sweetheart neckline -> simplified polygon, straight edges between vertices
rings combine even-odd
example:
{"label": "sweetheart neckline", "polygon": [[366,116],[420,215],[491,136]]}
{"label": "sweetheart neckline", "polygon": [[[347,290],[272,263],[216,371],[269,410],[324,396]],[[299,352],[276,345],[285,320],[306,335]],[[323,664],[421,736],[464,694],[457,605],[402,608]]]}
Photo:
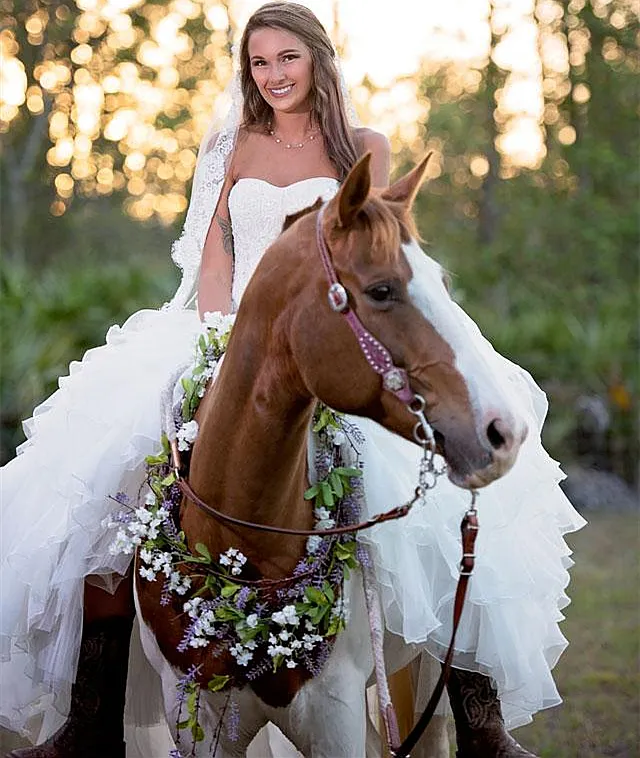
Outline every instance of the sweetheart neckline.
{"label": "sweetheart neckline", "polygon": [[242,177],[237,180],[231,188],[230,193],[240,182],[247,181],[252,181],[267,185],[269,187],[282,190],[291,188],[309,181],[327,180],[339,183],[338,179],[334,177],[324,176],[315,176],[302,179],[287,185],[278,185],[268,181],[268,180],[255,177]]}

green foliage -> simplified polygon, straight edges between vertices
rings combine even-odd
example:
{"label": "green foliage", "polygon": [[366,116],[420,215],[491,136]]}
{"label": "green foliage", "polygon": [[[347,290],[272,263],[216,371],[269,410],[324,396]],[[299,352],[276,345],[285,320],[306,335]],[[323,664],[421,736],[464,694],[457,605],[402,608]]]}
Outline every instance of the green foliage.
{"label": "green foliage", "polygon": [[[482,83],[477,92],[452,95],[447,87],[448,69],[425,76],[423,90],[433,103],[424,138],[443,147],[443,172],[418,198],[416,206],[419,227],[426,238],[434,243],[433,255],[454,273],[454,296],[476,321],[497,350],[529,370],[550,396],[551,411],[544,438],[553,455],[566,461],[570,457],[576,400],[583,394],[597,394],[607,399],[612,417],[611,447],[616,453],[610,464],[630,481],[637,477],[638,441],[637,415],[640,393],[638,313],[639,245],[637,207],[640,185],[637,157],[640,147],[635,110],[637,99],[637,60],[631,27],[615,28],[604,15],[596,16],[589,2],[570,25],[580,24],[590,36],[591,47],[583,65],[571,68],[566,83],[589,85],[590,100],[578,108],[568,93],[563,101],[553,94],[565,121],[576,126],[577,140],[570,146],[559,143],[554,127],[547,127],[547,157],[538,172],[525,171],[509,179],[480,179],[469,170],[472,157],[479,154],[494,161],[493,141],[497,132],[489,68],[482,71]],[[481,243],[482,209],[488,200],[492,204],[491,239]],[[615,40],[619,54],[614,58],[605,54]]]}
{"label": "green foliage", "polygon": [[0,406],[2,414],[2,459],[7,460],[23,437],[19,430],[20,420],[29,416],[34,406],[55,390],[59,376],[67,375],[69,361],[80,359],[85,351],[104,342],[105,332],[111,324],[123,322],[133,312],[143,307],[157,307],[167,300],[175,284],[175,279],[166,262],[156,266],[141,258],[126,265],[118,261],[103,263],[84,259],[74,266],[73,261],[59,262],[55,266],[37,268],[11,265],[4,261],[0,277],[0,354],[2,358],[2,371],[0,379]]}

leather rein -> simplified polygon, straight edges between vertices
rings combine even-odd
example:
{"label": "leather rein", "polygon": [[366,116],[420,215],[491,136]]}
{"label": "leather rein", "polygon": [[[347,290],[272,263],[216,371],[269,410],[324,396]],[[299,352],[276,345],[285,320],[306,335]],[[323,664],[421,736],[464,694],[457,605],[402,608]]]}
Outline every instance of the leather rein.
{"label": "leather rein", "polygon": [[[370,367],[382,377],[383,388],[397,397],[417,419],[413,432],[415,441],[423,447],[424,456],[433,471],[432,465],[435,446],[433,431],[424,414],[425,400],[412,391],[406,370],[395,365],[389,350],[367,330],[349,304],[348,292],[338,279],[324,235],[323,226],[326,203],[318,212],[316,223],[316,241],[325,272],[329,281],[328,299],[331,309],[343,315],[353,332]],[[442,671],[428,704],[407,738],[401,744],[394,714],[391,725],[384,719],[389,752],[393,758],[407,758],[431,720],[449,677],[456,635],[461,616],[469,578],[473,572],[475,558],[474,547],[478,529],[478,522],[475,504],[477,493],[472,490],[472,502],[461,523],[463,556],[460,565],[460,574],[455,593],[452,631],[450,643],[442,665]],[[322,530],[300,530],[246,521],[221,512],[205,502],[196,494],[184,476],[176,440],[171,440],[172,464],[176,482],[184,496],[209,515],[222,522],[259,531],[297,536],[325,536],[359,532],[384,522],[401,518],[407,515],[416,501],[421,500],[428,486],[423,486],[422,476],[413,498],[408,502],[354,525],[348,525]],[[301,577],[295,576],[279,580],[237,581],[241,583],[273,586],[285,584]]]}

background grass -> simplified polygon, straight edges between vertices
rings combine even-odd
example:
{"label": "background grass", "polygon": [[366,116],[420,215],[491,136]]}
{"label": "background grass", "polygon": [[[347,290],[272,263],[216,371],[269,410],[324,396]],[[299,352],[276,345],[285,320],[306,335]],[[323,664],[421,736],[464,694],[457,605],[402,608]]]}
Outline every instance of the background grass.
{"label": "background grass", "polygon": [[556,668],[556,681],[564,701],[562,706],[538,714],[533,723],[513,733],[521,743],[544,758],[629,758],[640,756],[640,588],[639,538],[638,515],[634,514],[590,514],[589,525],[579,532],[569,536],[568,541],[574,550],[575,561],[569,593],[573,602],[565,611],[567,618],[561,628],[571,643]]}

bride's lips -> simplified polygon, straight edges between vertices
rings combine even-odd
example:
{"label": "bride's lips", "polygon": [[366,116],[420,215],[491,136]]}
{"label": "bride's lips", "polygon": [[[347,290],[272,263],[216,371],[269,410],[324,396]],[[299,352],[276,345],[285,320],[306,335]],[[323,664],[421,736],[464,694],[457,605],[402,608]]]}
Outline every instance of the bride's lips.
{"label": "bride's lips", "polygon": [[289,84],[281,87],[271,88],[267,88],[267,90],[272,97],[279,98],[283,98],[288,96],[293,90],[294,84]]}

